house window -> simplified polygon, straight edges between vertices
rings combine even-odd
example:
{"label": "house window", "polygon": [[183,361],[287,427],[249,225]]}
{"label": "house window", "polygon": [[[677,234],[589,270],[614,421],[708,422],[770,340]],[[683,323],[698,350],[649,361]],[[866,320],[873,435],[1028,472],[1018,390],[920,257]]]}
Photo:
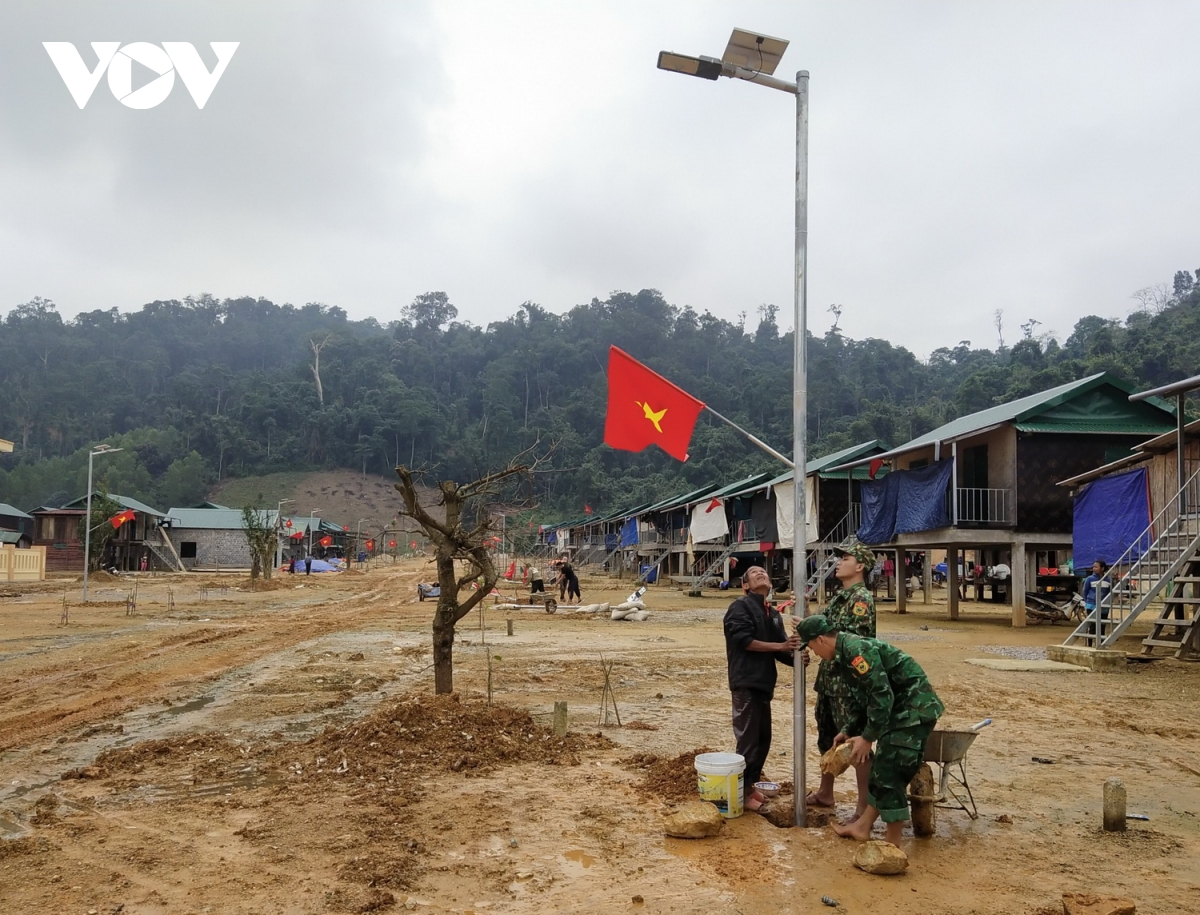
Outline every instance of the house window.
{"label": "house window", "polygon": [[191,541],[181,541],[179,554],[181,559],[195,559],[197,556],[197,542]]}

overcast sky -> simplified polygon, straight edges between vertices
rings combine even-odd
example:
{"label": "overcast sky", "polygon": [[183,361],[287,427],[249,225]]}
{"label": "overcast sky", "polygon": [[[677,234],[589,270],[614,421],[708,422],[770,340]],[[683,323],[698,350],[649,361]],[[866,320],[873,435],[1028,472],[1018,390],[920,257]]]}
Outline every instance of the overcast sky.
{"label": "overcast sky", "polygon": [[[658,50],[720,56],[734,25],[792,40],[778,75],[811,75],[809,328],[823,334],[835,302],[850,337],[881,336],[924,355],[941,345],[995,346],[994,311],[1002,308],[1009,342],[1031,316],[1064,339],[1081,315],[1123,316],[1135,307],[1132,292],[1200,266],[1200,57],[1200,2],[745,2],[522,2],[54,3],[6,1],[0,8],[0,314],[38,294],[55,300],[64,315],[202,293],[338,305],[354,316],[391,320],[417,293],[445,289],[465,319],[485,325],[531,300],[557,312],[616,290],[659,289],[669,301],[731,318],[772,302],[791,326],[795,107],[792,96],[736,80],[704,81],[655,70]],[[202,111],[179,82],[159,107],[138,111],[119,104],[103,78],[84,111],[77,108],[41,42],[73,41],[90,69],[97,62],[90,41],[192,41],[212,68],[211,40],[242,42]]]}

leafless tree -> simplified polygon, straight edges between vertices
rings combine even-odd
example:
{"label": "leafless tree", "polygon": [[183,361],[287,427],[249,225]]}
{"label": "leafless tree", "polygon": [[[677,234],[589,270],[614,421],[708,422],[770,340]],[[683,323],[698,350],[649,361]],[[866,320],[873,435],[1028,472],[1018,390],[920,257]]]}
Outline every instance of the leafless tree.
{"label": "leafless tree", "polygon": [[320,374],[320,369],[319,364],[321,352],[328,344],[331,337],[327,336],[319,343],[310,337],[309,344],[313,352],[314,360],[311,369],[314,377],[319,404],[323,408],[323,389]]}
{"label": "leafless tree", "polygon": [[[456,624],[480,604],[493,590],[499,578],[492,554],[494,531],[488,504],[499,500],[512,478],[530,474],[538,463],[532,456],[532,448],[516,456],[504,469],[487,473],[477,480],[462,484],[449,480],[438,481],[436,505],[444,509],[444,517],[439,517],[421,502],[420,472],[404,466],[394,468],[400,480],[396,485],[405,506],[399,514],[416,522],[432,543],[440,593],[432,624],[435,692],[443,695],[453,691],[453,646]],[[462,575],[455,563],[466,565]]]}
{"label": "leafless tree", "polygon": [[1003,350],[1005,346],[1003,334],[1003,309],[996,309],[994,313],[994,323],[998,336],[998,349]]}
{"label": "leafless tree", "polygon": [[1142,310],[1151,314],[1157,315],[1172,303],[1173,297],[1171,289],[1164,282],[1156,285],[1143,288],[1133,293],[1131,297],[1138,301]]}

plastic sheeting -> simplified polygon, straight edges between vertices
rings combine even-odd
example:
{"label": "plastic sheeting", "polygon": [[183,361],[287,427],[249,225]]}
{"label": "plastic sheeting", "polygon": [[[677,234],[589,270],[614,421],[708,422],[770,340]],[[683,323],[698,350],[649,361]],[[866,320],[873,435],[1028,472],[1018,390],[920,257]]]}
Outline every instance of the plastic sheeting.
{"label": "plastic sheeting", "polygon": [[693,507],[690,528],[691,536],[694,543],[701,543],[724,537],[728,532],[724,503],[719,499],[707,499]]}
{"label": "plastic sheeting", "polygon": [[1097,558],[1112,564],[1133,546],[1132,559],[1138,559],[1148,547],[1148,538],[1141,537],[1151,523],[1148,490],[1148,474],[1145,467],[1134,470],[1097,479],[1089,484],[1077,495],[1074,503],[1073,546],[1074,567],[1082,574]]}
{"label": "plastic sheeting", "polygon": [[950,522],[946,502],[946,491],[952,473],[953,461],[947,460],[914,470],[892,472],[880,480],[863,482],[861,489],[862,520],[856,536],[865,544],[882,544],[888,542],[898,533],[918,532],[946,527]]}
{"label": "plastic sheeting", "polygon": [[[794,483],[790,481],[773,486],[776,512],[776,524],[778,532],[777,547],[784,549],[794,549],[793,503],[794,497]],[[805,508],[806,538],[808,543],[816,542],[819,538],[818,533],[817,510],[815,494],[815,477],[805,477],[806,499]]]}
{"label": "plastic sheeting", "polygon": [[755,494],[751,503],[751,519],[753,523],[757,539],[763,542],[778,542],[778,532],[775,501],[770,498],[770,489]]}
{"label": "plastic sheeting", "polygon": [[951,479],[953,463],[950,459],[929,466],[896,474],[898,490],[896,504],[896,533],[906,533],[937,529],[948,526],[950,522],[946,494]]}
{"label": "plastic sheeting", "polygon": [[637,517],[631,517],[622,524],[620,531],[620,546],[623,548],[637,545],[640,541],[638,529]]}

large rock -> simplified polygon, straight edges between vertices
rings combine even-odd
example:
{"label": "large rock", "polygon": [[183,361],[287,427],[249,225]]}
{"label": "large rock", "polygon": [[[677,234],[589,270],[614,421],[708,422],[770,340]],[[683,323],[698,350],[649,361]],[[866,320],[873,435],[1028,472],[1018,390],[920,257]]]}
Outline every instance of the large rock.
{"label": "large rock", "polygon": [[1136,915],[1136,904],[1133,899],[1126,897],[1105,896],[1089,893],[1067,893],[1062,896],[1063,901],[1064,915]]}
{"label": "large rock", "polygon": [[907,869],[908,859],[904,852],[896,846],[888,842],[879,840],[871,840],[861,844],[855,854],[853,862],[855,866],[870,874],[881,875],[894,875],[903,873]]}
{"label": "large rock", "polygon": [[911,814],[914,834],[918,836],[933,836],[936,832],[936,783],[929,763],[924,763],[910,782],[908,788],[908,796],[911,802]]}
{"label": "large rock", "polygon": [[824,753],[820,760],[820,770],[822,775],[831,775],[835,777],[841,775],[851,764],[850,759],[852,751],[852,745],[848,741]]}
{"label": "large rock", "polygon": [[714,804],[701,801],[694,801],[683,804],[665,818],[663,827],[666,835],[681,838],[703,838],[718,835],[724,826],[725,818]]}

